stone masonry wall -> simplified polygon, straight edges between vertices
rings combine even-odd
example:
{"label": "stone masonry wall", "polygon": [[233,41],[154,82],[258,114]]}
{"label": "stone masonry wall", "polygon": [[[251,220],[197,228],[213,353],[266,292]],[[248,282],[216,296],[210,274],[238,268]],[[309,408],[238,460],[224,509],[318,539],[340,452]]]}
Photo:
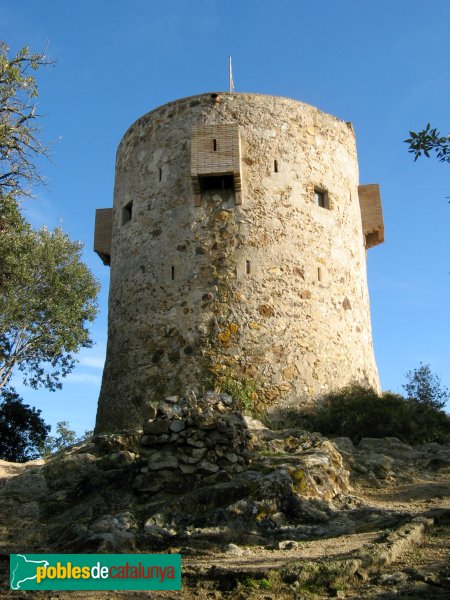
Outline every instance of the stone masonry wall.
{"label": "stone masonry wall", "polygon": [[161,490],[172,491],[185,491],[193,489],[197,484],[215,483],[232,480],[232,475],[243,471],[250,458],[251,436],[244,419],[230,396],[209,391],[198,397],[193,394],[187,397],[171,396],[158,403],[153,419],[146,420],[143,425],[143,435],[141,439],[139,472],[134,482],[134,489],[140,492],[152,494]]}
{"label": "stone masonry wall", "polygon": [[[372,344],[364,242],[358,196],[358,169],[353,127],[308,105],[290,99],[260,95],[227,93],[202,95],[172,102],[143,116],[126,133],[117,152],[111,260],[108,348],[97,417],[97,432],[140,426],[153,401],[171,394],[183,395],[219,384],[224,392],[234,380],[255,391],[254,398],[258,408],[299,403],[354,381],[380,388]],[[205,191],[200,207],[195,205],[190,169],[190,133],[192,126],[238,123],[241,145],[242,204],[236,206],[233,190]],[[330,209],[315,205],[315,189],[326,193]]]}

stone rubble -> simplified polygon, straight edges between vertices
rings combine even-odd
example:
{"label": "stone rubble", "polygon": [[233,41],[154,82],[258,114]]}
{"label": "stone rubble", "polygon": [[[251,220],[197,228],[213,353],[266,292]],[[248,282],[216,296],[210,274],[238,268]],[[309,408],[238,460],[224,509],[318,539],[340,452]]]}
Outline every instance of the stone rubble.
{"label": "stone rubble", "polygon": [[170,396],[159,402],[153,418],[146,421],[143,427],[143,435],[140,441],[140,450],[139,473],[134,482],[134,487],[138,492],[155,493],[164,489],[183,488],[190,489],[204,483],[205,477],[214,476],[215,481],[230,481],[233,475],[243,472],[250,460],[251,435],[242,414],[238,411],[231,396],[210,391],[198,397],[194,394],[181,398],[177,396]]}

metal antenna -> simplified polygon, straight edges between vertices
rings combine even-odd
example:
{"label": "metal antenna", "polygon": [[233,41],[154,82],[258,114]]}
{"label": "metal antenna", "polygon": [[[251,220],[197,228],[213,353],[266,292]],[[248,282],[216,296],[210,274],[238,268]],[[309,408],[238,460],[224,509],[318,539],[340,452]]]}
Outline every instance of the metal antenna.
{"label": "metal antenna", "polygon": [[230,55],[229,60],[229,89],[230,93],[234,92],[234,85],[232,71],[232,59]]}

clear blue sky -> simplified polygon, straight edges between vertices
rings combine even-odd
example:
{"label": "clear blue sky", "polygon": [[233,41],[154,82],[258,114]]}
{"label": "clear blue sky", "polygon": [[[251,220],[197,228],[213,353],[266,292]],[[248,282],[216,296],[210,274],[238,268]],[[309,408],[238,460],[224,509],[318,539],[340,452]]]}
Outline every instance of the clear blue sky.
{"label": "clear blue sky", "polygon": [[56,64],[38,73],[39,111],[42,115],[42,138],[52,144],[52,160],[41,164],[48,183],[27,206],[26,216],[34,225],[61,226],[73,238],[85,242],[84,258],[102,284],[100,314],[92,329],[96,346],[80,354],[80,363],[60,392],[34,391],[18,386],[26,402],[39,408],[50,425],[65,419],[79,432],[93,428],[105,349],[109,270],[92,251],[94,208],[112,206],[115,152],[123,133],[136,118],[165,102],[193,94],[228,89],[227,57],[232,55],[236,91],[286,96],[309,103],[355,125],[358,146],[361,183],[381,183],[387,243],[368,252],[368,270],[375,351],[383,389],[401,391],[405,372],[425,361],[450,387],[450,204],[450,166],[429,159],[414,163],[403,142],[409,129],[418,130],[429,121],[444,133],[450,131],[450,2],[446,0],[205,0],[44,0],[2,0],[0,7],[0,37],[15,50],[26,44],[38,52],[48,44],[48,54]]}

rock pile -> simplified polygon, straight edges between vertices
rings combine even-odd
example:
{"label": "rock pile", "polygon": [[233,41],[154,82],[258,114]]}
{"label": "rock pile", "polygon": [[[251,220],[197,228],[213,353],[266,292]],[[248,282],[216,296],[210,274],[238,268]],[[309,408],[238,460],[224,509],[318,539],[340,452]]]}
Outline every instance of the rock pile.
{"label": "rock pile", "polygon": [[151,419],[145,422],[141,441],[139,473],[135,479],[134,487],[138,492],[155,493],[163,489],[170,492],[178,492],[202,485],[227,481],[234,475],[242,472],[249,461],[250,455],[251,436],[242,414],[237,411],[234,401],[231,396],[210,391],[199,397],[193,395],[183,398],[171,396],[160,402]]}

